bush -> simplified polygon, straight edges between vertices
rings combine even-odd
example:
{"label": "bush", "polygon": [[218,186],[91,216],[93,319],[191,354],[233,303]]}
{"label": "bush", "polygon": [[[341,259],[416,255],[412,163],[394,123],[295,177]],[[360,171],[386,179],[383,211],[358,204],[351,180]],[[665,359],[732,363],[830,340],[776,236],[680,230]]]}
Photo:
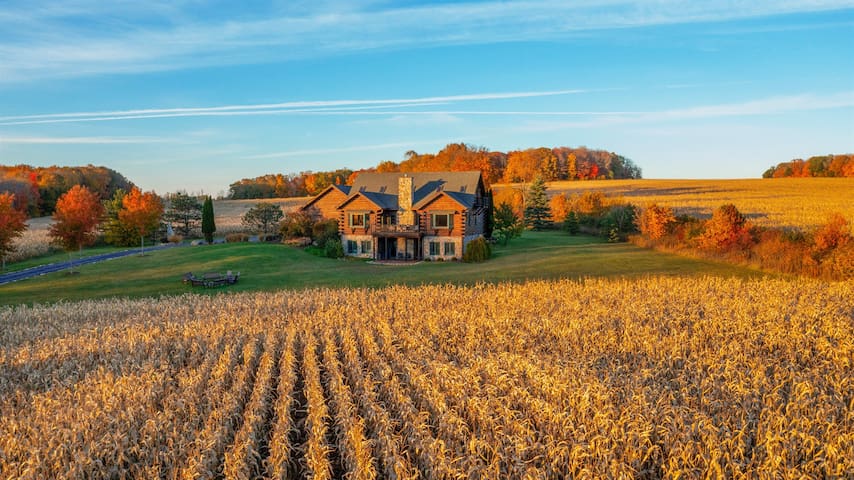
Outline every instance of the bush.
{"label": "bush", "polygon": [[178,244],[183,242],[184,238],[182,235],[177,234],[173,234],[167,238],[168,243]]}
{"label": "bush", "polygon": [[673,211],[670,207],[662,206],[653,203],[643,210],[640,216],[637,217],[637,226],[641,233],[651,239],[659,239],[671,233],[676,224],[676,218]]}
{"label": "bush", "polygon": [[703,234],[698,239],[698,243],[701,248],[721,252],[729,250],[741,250],[749,247],[752,241],[746,219],[733,204],[726,204],[713,211],[712,218],[705,222]]}
{"label": "bush", "polygon": [[309,237],[313,236],[313,227],[315,223],[315,217],[312,213],[304,211],[295,211],[288,214],[281,223],[281,227],[280,231],[284,238]]}
{"label": "bush", "polygon": [[344,251],[342,243],[339,239],[330,239],[326,241],[324,249],[325,255],[330,258],[340,258],[344,257]]}
{"label": "bush", "polygon": [[312,238],[315,244],[320,248],[324,248],[328,241],[333,240],[339,240],[338,221],[334,219],[330,219],[317,222],[312,227]]}
{"label": "bush", "polygon": [[230,243],[247,242],[249,241],[249,235],[244,233],[232,233],[234,234],[229,234],[225,236],[226,243]]}
{"label": "bush", "polygon": [[478,237],[477,239],[473,240],[467,244],[463,257],[463,261],[467,263],[472,263],[483,262],[491,257],[492,250],[490,244],[482,237]]}

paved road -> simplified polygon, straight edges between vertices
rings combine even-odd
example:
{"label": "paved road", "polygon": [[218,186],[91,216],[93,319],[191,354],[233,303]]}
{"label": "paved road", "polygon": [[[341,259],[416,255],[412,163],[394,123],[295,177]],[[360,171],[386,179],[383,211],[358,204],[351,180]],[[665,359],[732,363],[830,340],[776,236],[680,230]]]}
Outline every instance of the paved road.
{"label": "paved road", "polygon": [[[0,275],[0,285],[51,273],[57,272],[68,268],[68,262],[62,262],[38,266],[23,270]],[[139,253],[138,249],[127,250],[92,256],[73,260],[72,263],[74,267],[122,257]],[[180,245],[169,244],[165,245],[155,246],[146,248],[146,251],[159,250],[169,248],[173,248]]]}

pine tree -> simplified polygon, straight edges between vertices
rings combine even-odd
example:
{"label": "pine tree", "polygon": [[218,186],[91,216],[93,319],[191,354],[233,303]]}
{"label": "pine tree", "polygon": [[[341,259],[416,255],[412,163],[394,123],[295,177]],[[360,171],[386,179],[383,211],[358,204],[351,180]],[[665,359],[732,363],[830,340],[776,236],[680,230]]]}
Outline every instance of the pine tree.
{"label": "pine tree", "polygon": [[566,215],[563,222],[563,228],[571,235],[575,235],[579,233],[580,229],[579,221],[577,215],[573,210],[569,210]]}
{"label": "pine tree", "polygon": [[484,201],[485,199],[486,215],[484,229],[484,237],[488,238],[492,238],[494,227],[494,214],[493,193],[491,188],[486,191]]}
{"label": "pine tree", "polygon": [[205,200],[202,209],[202,224],[201,229],[207,243],[213,243],[213,235],[216,229],[214,218],[214,213],[212,200],[209,195]]}
{"label": "pine tree", "polygon": [[524,218],[526,227],[536,230],[542,230],[552,226],[551,213],[549,202],[546,192],[545,182],[541,176],[534,177],[534,179],[528,191],[524,213]]}

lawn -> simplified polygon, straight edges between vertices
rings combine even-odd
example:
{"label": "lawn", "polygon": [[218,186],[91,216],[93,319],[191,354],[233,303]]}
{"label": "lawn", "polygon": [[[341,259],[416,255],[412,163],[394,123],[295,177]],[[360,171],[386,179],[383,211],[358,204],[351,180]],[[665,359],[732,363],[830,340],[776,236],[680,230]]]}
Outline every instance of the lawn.
{"label": "lawn", "polygon": [[[147,253],[145,257],[133,256],[80,267],[77,275],[57,273],[0,286],[0,305],[52,302],[111,297],[149,297],[193,292],[211,294],[228,292],[307,288],[311,287],[384,286],[395,284],[450,283],[474,284],[479,282],[520,281],[533,278],[640,277],[651,275],[703,275],[747,277],[765,275],[760,272],[721,263],[692,259],[644,249],[628,244],[611,244],[594,237],[572,237],[560,232],[526,232],[522,238],[515,239],[507,246],[496,246],[493,258],[485,263],[429,262],[403,266],[376,265],[363,260],[344,259],[338,260],[314,256],[298,248],[277,244],[242,243],[179,248]],[[224,272],[229,270],[242,272],[238,285],[206,290],[181,284],[181,276],[185,273]]]}

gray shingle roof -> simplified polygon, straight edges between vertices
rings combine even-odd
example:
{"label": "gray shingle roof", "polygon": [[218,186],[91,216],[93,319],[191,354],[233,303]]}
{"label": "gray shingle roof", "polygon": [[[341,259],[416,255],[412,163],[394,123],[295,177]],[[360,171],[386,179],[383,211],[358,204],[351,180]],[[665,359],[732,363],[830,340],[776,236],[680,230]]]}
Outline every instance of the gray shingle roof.
{"label": "gray shingle roof", "polygon": [[350,190],[351,197],[357,193],[362,193],[372,201],[385,209],[394,210],[398,209],[398,179],[405,175],[412,178],[414,190],[413,205],[417,204],[438,190],[446,192],[456,200],[469,208],[474,204],[475,194],[481,177],[479,171],[466,171],[464,172],[421,172],[399,173],[378,173],[368,172],[360,174],[355,180]]}

